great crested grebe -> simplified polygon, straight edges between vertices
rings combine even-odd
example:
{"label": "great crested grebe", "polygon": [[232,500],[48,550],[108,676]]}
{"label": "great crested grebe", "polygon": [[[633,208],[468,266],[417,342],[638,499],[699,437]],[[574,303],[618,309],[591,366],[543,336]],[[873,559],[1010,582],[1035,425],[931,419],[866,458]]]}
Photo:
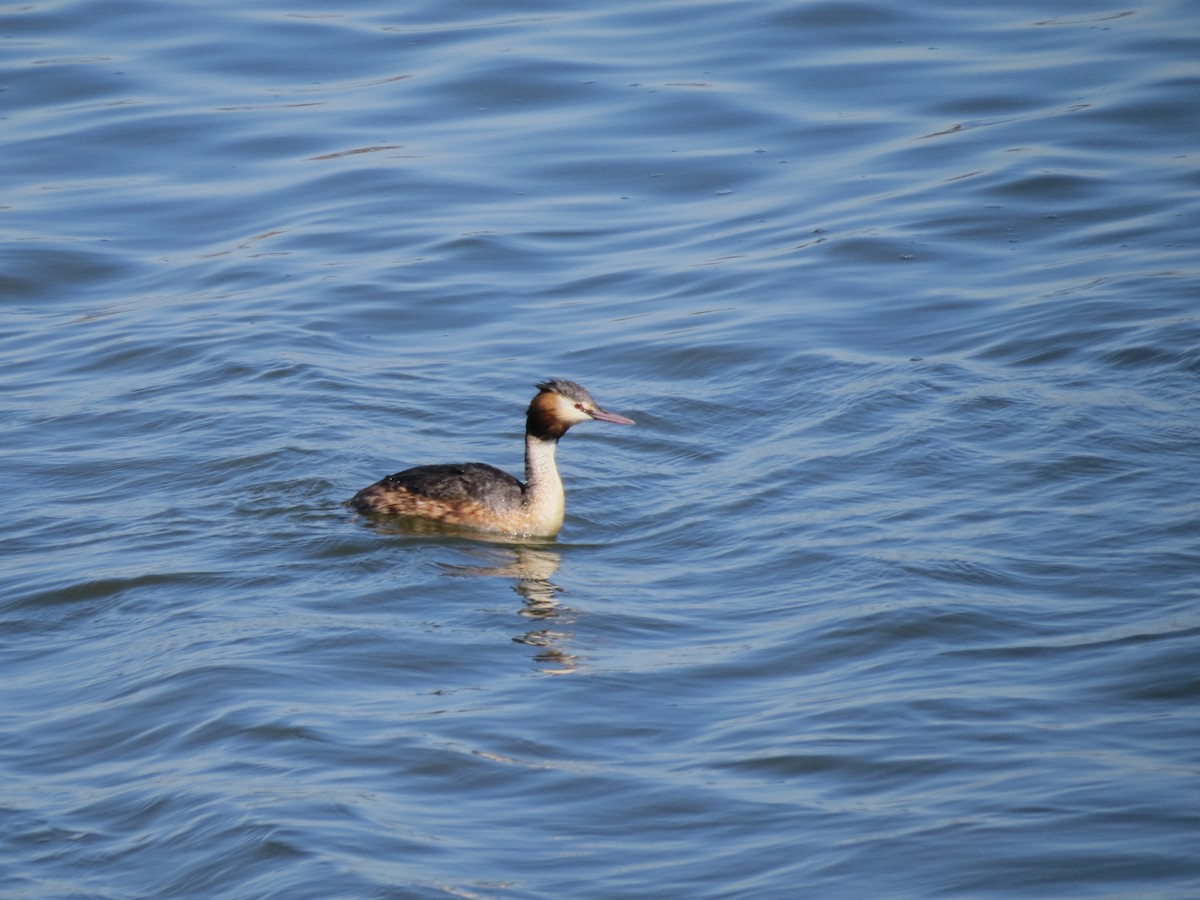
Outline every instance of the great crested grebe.
{"label": "great crested grebe", "polygon": [[602,410],[583,387],[569,380],[552,380],[536,385],[539,392],[532,400],[526,414],[525,457],[525,483],[484,462],[419,466],[393,474],[358,492],[349,503],[362,512],[427,520],[470,529],[551,538],[559,532],[564,520],[564,490],[554,461],[558,441],[572,425],[591,420],[627,425],[635,424],[631,419]]}

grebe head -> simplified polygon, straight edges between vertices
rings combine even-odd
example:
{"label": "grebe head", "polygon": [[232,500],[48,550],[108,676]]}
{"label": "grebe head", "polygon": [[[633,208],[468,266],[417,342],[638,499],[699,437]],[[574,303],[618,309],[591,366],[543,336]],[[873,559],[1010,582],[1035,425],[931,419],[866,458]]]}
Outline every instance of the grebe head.
{"label": "grebe head", "polygon": [[536,384],[539,393],[532,401],[527,412],[527,432],[540,438],[558,440],[572,425],[589,420],[603,421],[615,424],[634,425],[633,420],[602,409],[582,386],[572,381],[558,379]]}

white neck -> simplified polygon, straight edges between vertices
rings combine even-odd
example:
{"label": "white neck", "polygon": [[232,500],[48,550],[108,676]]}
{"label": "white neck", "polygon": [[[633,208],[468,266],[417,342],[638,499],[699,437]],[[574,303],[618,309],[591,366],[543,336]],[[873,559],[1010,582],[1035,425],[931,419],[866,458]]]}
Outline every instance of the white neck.
{"label": "white neck", "polygon": [[529,534],[554,535],[561,528],[565,511],[565,498],[562,484],[555,462],[557,441],[538,438],[530,434],[525,435],[525,468],[526,486],[524,502],[529,524]]}

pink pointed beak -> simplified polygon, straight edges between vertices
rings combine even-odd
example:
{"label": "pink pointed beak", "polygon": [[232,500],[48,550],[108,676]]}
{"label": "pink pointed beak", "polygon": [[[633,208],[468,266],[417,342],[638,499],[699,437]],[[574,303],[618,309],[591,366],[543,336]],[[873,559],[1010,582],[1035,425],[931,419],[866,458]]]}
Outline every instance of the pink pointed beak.
{"label": "pink pointed beak", "polygon": [[624,425],[635,425],[634,420],[597,408],[588,411],[588,413],[593,419],[610,423]]}

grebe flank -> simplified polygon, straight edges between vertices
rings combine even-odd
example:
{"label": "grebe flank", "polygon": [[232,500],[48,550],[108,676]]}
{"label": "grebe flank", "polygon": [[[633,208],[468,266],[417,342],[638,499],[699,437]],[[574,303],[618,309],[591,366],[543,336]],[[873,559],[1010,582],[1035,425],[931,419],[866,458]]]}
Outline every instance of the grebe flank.
{"label": "grebe flank", "polygon": [[572,425],[591,420],[627,425],[635,424],[631,419],[601,409],[583,386],[569,380],[552,380],[535,385],[538,389],[526,412],[525,483],[499,469],[484,463],[429,465],[414,467],[389,476],[357,492],[349,503],[359,511],[381,515],[422,519],[471,529],[550,538],[559,532],[564,520],[564,491],[554,458],[558,441]]}

